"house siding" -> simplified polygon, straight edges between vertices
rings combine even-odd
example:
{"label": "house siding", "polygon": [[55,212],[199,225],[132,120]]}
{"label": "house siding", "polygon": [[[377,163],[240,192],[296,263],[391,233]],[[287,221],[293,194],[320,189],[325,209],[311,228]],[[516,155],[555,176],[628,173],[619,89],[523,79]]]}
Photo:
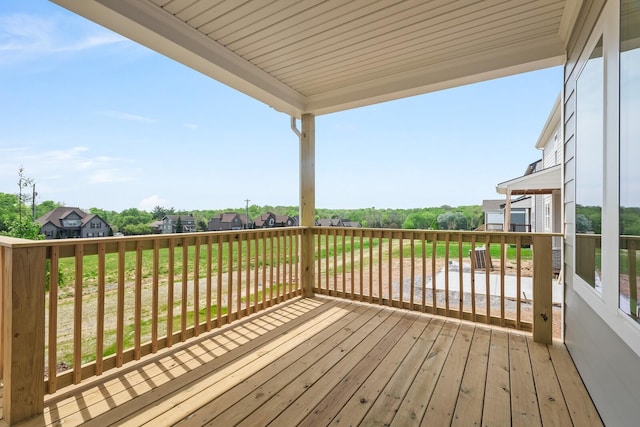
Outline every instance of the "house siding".
{"label": "house siding", "polygon": [[640,370],[634,368],[640,365],[640,358],[603,319],[599,313],[574,289],[580,283],[574,283],[575,180],[576,124],[575,116],[576,108],[576,95],[575,90],[577,74],[581,67],[580,57],[606,2],[602,0],[596,0],[584,3],[568,45],[568,58],[565,66],[564,109],[564,159],[565,177],[564,181],[565,211],[564,225],[565,237],[564,252],[565,304],[565,343],[605,424],[625,426],[637,425],[638,402],[640,402]]}

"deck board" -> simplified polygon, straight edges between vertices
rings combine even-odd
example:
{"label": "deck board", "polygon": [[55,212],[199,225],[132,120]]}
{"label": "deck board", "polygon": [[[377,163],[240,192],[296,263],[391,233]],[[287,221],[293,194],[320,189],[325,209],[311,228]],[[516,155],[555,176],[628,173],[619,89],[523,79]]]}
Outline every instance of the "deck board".
{"label": "deck board", "polygon": [[278,425],[512,425],[603,425],[563,344],[535,344],[527,333],[329,297],[317,297],[308,299],[297,298],[250,316],[173,348],[164,350],[133,365],[76,386],[68,387],[46,397],[44,415],[20,425],[26,427],[46,425],[131,426]]}

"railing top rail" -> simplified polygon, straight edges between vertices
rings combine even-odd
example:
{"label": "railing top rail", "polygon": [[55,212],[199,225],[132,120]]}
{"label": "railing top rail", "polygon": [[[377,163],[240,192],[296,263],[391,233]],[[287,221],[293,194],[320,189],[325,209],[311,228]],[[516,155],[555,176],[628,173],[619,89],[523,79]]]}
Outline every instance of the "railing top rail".
{"label": "railing top rail", "polygon": [[210,237],[213,243],[233,241],[240,239],[244,240],[289,234],[300,235],[305,227],[276,227],[274,228],[240,230],[176,233],[124,236],[110,236],[106,237],[34,240],[23,239],[4,236],[0,236],[0,246],[12,248],[45,247],[49,253],[52,248],[59,248],[61,257],[73,256],[73,248],[80,244],[85,247],[84,255],[90,255],[97,252],[90,248],[96,248],[100,245],[104,245],[107,253],[119,251],[119,245],[123,243],[127,252],[136,250],[140,244],[146,249],[151,249],[156,241],[161,242],[160,248],[168,247],[168,241],[176,242],[175,246],[181,246],[186,239],[186,244],[193,246],[198,238],[201,244],[205,244]]}
{"label": "railing top rail", "polygon": [[408,234],[412,233],[430,235],[441,235],[484,236],[488,235],[493,236],[506,236],[510,238],[520,237],[529,238],[533,236],[565,237],[563,233],[523,232],[489,231],[450,230],[436,230],[414,229],[373,228],[334,227],[314,226],[311,229],[315,231],[336,230],[341,230],[350,231],[356,233],[375,233],[387,235],[390,233],[399,234],[399,233]]}

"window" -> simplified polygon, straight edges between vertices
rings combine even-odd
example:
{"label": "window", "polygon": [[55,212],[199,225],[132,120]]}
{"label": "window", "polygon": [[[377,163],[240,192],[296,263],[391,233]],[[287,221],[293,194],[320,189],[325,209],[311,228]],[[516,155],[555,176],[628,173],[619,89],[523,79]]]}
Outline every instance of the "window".
{"label": "window", "polygon": [[637,122],[640,115],[640,1],[622,1],[620,15],[620,154],[619,167],[620,179],[619,186],[620,214],[619,219],[620,241],[619,270],[619,308],[638,322],[640,306],[637,299],[640,281],[640,256],[637,252],[640,247],[640,167],[640,127]]}
{"label": "window", "polygon": [[543,231],[546,232],[551,232],[552,230],[551,206],[551,201],[549,197],[546,197],[544,202],[543,213],[543,218],[544,216],[543,223],[544,223],[543,227],[544,227]]}
{"label": "window", "polygon": [[576,177],[575,181],[576,191],[575,225],[576,229],[576,273],[593,288],[601,293],[601,223],[603,199],[604,114],[604,82],[603,39],[601,35],[576,82]]}

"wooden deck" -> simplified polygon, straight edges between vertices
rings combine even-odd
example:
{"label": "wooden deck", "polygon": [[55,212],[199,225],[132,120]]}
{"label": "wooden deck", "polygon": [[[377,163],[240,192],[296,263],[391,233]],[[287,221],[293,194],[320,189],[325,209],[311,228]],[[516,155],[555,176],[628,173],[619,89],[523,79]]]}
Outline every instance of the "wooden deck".
{"label": "wooden deck", "polygon": [[377,425],[563,425],[603,425],[563,344],[546,345],[534,343],[528,334],[401,310],[324,297],[310,299],[295,299],[148,358],[140,363],[46,397],[44,415],[20,425],[155,426],[210,426]]}

